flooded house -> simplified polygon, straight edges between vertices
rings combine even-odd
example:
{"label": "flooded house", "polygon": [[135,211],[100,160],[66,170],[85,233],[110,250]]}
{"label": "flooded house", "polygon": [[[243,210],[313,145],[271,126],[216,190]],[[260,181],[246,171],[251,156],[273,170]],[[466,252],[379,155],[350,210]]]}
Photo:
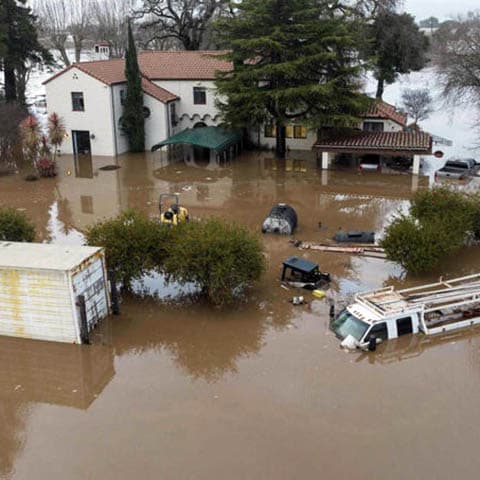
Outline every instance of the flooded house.
{"label": "flooded house", "polygon": [[[219,112],[215,104],[216,91],[214,82],[217,71],[230,71],[232,64],[221,57],[223,52],[203,51],[144,51],[137,54],[142,77],[142,87],[144,95],[145,149],[150,150],[152,146],[187,129],[218,126],[220,122]],[[88,154],[102,156],[115,156],[128,151],[127,137],[122,133],[122,116],[127,90],[124,58],[76,63],[52,76],[44,82],[49,112],[56,112],[64,119],[69,137],[62,148],[64,154]]]}
{"label": "flooded house", "polygon": [[352,164],[363,170],[380,170],[384,166],[391,166],[403,169],[412,168],[412,173],[419,174],[424,158],[432,155],[433,135],[418,129],[408,129],[407,124],[407,115],[397,110],[394,106],[382,101],[376,100],[362,116],[362,120],[356,128],[341,131],[329,129],[320,129],[314,147],[323,169],[328,169],[335,161]]}

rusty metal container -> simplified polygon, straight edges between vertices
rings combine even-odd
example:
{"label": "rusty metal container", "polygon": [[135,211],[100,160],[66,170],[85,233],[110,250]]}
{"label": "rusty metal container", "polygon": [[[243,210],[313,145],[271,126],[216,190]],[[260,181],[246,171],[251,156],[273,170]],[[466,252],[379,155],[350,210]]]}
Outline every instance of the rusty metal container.
{"label": "rusty metal container", "polygon": [[110,301],[104,251],[98,247],[73,246],[31,243],[0,242],[0,335],[73,343],[89,343],[89,333],[110,311]]}

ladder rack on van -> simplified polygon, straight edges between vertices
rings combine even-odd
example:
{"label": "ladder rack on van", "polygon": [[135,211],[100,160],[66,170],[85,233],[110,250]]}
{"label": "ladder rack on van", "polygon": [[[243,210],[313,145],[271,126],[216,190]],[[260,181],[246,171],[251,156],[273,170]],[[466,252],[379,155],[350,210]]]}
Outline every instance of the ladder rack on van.
{"label": "ladder rack on van", "polygon": [[452,308],[475,303],[480,303],[480,274],[475,274],[446,281],[442,279],[438,282],[422,286],[398,290],[393,287],[388,287],[357,294],[354,299],[360,304],[374,312],[382,318],[409,311],[420,311],[427,313],[443,308]]}

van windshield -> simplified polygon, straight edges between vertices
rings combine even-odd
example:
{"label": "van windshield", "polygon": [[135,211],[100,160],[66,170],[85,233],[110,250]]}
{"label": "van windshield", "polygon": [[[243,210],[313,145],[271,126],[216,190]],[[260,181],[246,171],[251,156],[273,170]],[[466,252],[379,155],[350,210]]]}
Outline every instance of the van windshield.
{"label": "van windshield", "polygon": [[348,335],[352,335],[357,341],[361,340],[367,330],[369,325],[356,317],[350,313],[347,309],[344,309],[336,318],[331,324],[330,326],[332,330],[342,340],[348,336]]}

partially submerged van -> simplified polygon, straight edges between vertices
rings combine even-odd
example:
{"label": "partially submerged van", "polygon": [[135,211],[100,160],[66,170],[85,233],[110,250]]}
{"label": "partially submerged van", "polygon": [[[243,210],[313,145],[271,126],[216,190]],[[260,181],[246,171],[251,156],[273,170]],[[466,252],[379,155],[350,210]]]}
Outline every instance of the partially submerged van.
{"label": "partially submerged van", "polygon": [[341,311],[331,322],[330,327],[341,341],[341,346],[348,349],[364,348],[375,350],[377,344],[387,340],[397,338],[403,335],[420,333],[431,335],[480,324],[480,273],[447,281],[441,280],[436,283],[400,290],[396,290],[393,286],[356,294],[354,302]]}

